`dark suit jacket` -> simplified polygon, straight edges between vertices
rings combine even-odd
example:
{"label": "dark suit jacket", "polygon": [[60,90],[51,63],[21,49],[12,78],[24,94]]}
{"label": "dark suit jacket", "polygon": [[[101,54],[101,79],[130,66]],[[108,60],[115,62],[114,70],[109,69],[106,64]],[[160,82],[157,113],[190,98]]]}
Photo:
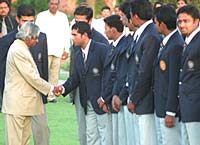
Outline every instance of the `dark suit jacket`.
{"label": "dark suit jacket", "polygon": [[[35,46],[30,49],[31,51],[31,53],[36,64],[40,74],[42,78],[48,81],[48,60],[47,45],[46,36],[44,33],[40,33],[39,37],[39,41]],[[3,94],[4,85],[5,75],[6,60],[8,51],[11,44],[14,42],[16,33],[18,32],[17,29],[16,29],[6,35],[0,39],[0,87],[2,91],[1,93]],[[47,97],[43,95],[42,94],[43,102],[43,103],[47,103]]]}
{"label": "dark suit jacket", "polygon": [[145,28],[136,44],[134,45],[135,49],[134,53],[130,55],[129,61],[129,65],[131,72],[129,75],[130,78],[132,78],[128,80],[133,82],[129,82],[129,88],[130,100],[133,101],[136,106],[135,110],[136,114],[144,114],[153,113],[154,111],[154,102],[152,93],[151,89],[152,85],[153,68],[153,63],[157,55],[160,45],[160,37],[153,23],[151,23]]}
{"label": "dark suit jacket", "polygon": [[[109,44],[107,39],[100,33],[94,29],[92,29],[91,34],[91,39],[97,42],[99,42],[107,45]],[[78,49],[79,51],[79,47],[76,46],[72,46],[71,50],[70,59],[70,75],[72,74],[73,70],[73,65],[75,57],[75,54]],[[70,94],[72,95],[72,100],[73,98],[72,102],[74,103],[74,96],[76,96],[76,92],[78,91],[74,91]]]}
{"label": "dark suit jacket", "polygon": [[200,37],[200,32],[198,32],[191,41],[183,54],[181,61],[180,77],[179,88],[180,105],[181,119],[184,122],[199,122],[200,120],[200,41],[199,43]]}
{"label": "dark suit jacket", "polygon": [[156,115],[159,117],[165,117],[166,113],[166,111],[173,112],[177,114],[178,114],[178,101],[179,103],[178,96],[178,88],[179,76],[180,64],[182,52],[182,50],[184,42],[178,31],[176,31],[169,39],[158,57],[157,58],[154,65],[154,95],[155,107]]}
{"label": "dark suit jacket", "polygon": [[97,99],[100,97],[102,88],[101,85],[102,83],[103,67],[106,55],[107,47],[108,46],[101,43],[96,42],[92,40],[90,45],[89,48],[88,57],[86,62],[86,66],[84,67],[82,52],[80,48],[76,51],[75,56],[73,70],[72,74],[68,79],[63,85],[65,89],[65,93],[63,95],[65,96],[73,90],[79,87],[80,96],[80,100],[81,104],[85,111],[86,114],[87,112],[87,102],[89,99],[95,111],[97,114],[101,114],[105,113],[99,107],[97,103]]}
{"label": "dark suit jacket", "polygon": [[[7,31],[8,33],[17,28],[18,25],[14,17],[13,17],[9,15],[6,17],[5,16],[5,21],[7,29]],[[2,20],[0,20],[0,31],[1,33],[2,24]],[[0,19],[2,19],[1,17]]]}
{"label": "dark suit jacket", "polygon": [[130,35],[126,36],[128,37],[123,38],[122,42],[121,43],[119,50],[118,48],[119,53],[118,51],[116,66],[117,70],[116,77],[116,81],[115,81],[113,86],[112,95],[118,95],[121,101],[124,106],[127,102],[128,92],[126,87],[124,91],[123,87],[125,86],[128,70],[128,65],[127,52],[129,48],[130,47],[131,47],[132,40],[132,36]]}
{"label": "dark suit jacket", "polygon": [[110,48],[107,54],[104,66],[103,80],[102,85],[102,95],[101,95],[107,104],[111,104],[113,93],[112,94],[113,90],[114,84],[117,78],[118,68],[117,64],[119,52],[120,54],[124,49],[127,44],[126,43],[126,38],[127,37],[123,36],[118,43],[116,47],[115,46],[113,53],[112,50],[112,45],[111,43]]}

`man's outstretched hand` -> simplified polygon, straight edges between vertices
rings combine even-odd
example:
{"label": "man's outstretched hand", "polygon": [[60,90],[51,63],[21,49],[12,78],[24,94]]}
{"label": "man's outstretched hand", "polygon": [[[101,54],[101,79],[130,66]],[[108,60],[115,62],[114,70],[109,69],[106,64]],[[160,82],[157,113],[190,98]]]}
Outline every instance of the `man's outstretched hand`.
{"label": "man's outstretched hand", "polygon": [[58,97],[59,96],[62,94],[63,90],[63,86],[55,86],[53,90],[54,95]]}

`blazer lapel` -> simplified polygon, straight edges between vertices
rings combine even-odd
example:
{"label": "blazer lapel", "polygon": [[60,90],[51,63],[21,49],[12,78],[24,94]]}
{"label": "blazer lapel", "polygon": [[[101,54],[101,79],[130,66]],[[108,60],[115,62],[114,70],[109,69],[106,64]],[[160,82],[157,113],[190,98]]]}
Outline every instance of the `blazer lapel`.
{"label": "blazer lapel", "polygon": [[111,50],[113,46],[111,45],[110,45],[108,53],[105,60],[104,67],[106,67],[112,60],[116,52],[116,48],[115,47],[112,53],[112,50]]}
{"label": "blazer lapel", "polygon": [[85,69],[84,62],[81,49],[77,50],[79,51],[77,55],[77,58],[75,58],[78,64],[77,66],[79,66],[80,72],[82,72],[83,75],[85,73]]}

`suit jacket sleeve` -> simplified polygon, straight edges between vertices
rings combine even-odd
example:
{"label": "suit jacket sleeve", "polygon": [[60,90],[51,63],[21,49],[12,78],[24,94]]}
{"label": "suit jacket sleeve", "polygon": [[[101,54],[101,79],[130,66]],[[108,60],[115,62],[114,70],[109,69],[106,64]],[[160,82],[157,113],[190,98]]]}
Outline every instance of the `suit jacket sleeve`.
{"label": "suit jacket sleeve", "polygon": [[43,68],[43,75],[44,77],[43,78],[48,81],[48,52],[47,43],[46,34],[45,37],[43,44],[43,63],[42,66],[43,64],[42,70]]}
{"label": "suit jacket sleeve", "polygon": [[11,32],[0,39],[0,87],[2,92],[0,92],[1,93],[3,94],[4,87],[5,73],[6,67],[5,69],[6,65],[6,60],[8,51],[10,46],[13,42],[15,39],[16,30],[12,32]]}
{"label": "suit jacket sleeve", "polygon": [[178,100],[178,86],[180,66],[180,59],[182,52],[182,47],[181,45],[177,45],[172,48],[173,49],[169,55],[169,80],[167,102],[166,107],[166,111],[173,112],[177,112]]}
{"label": "suit jacket sleeve", "polygon": [[[13,59],[18,71],[24,79],[25,80],[34,88],[40,92],[46,95],[50,92],[51,85],[46,81],[41,78],[38,71],[36,66],[32,58],[29,57],[32,57],[30,53],[30,55],[27,55],[27,53],[23,54],[25,53],[19,51],[15,51],[15,53],[13,55]],[[35,67],[32,66],[35,65]]]}
{"label": "suit jacket sleeve", "polygon": [[73,90],[77,88],[80,82],[80,76],[79,78],[77,67],[75,66],[76,62],[76,59],[74,59],[73,68],[72,73],[65,83],[64,82],[63,86],[65,89],[65,93],[64,91],[63,96],[65,96]]}

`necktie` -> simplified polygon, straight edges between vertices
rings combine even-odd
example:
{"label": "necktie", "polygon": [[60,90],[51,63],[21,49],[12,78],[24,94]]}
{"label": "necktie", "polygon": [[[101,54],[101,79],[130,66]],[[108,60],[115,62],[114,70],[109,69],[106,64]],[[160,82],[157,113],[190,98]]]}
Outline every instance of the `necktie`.
{"label": "necktie", "polygon": [[7,34],[7,27],[5,22],[5,18],[3,18],[2,21],[2,26],[1,31],[3,35],[3,36]]}
{"label": "necktie", "polygon": [[115,49],[115,47],[112,43],[111,50],[110,56],[111,55],[112,55]]}
{"label": "necktie", "polygon": [[161,42],[160,47],[158,54],[158,58],[159,58],[164,47],[164,44],[162,43]]}
{"label": "necktie", "polygon": [[137,40],[138,36],[138,34],[135,38],[135,40],[133,36],[132,40],[131,45],[130,44],[129,53],[128,51],[129,56],[133,53],[134,49],[134,46]]}
{"label": "necktie", "polygon": [[185,53],[187,48],[187,44],[185,43],[184,42],[182,54],[184,56]]}
{"label": "necktie", "polygon": [[86,61],[86,56],[84,52],[82,52],[83,59],[84,65]]}
{"label": "necktie", "polygon": [[86,55],[83,51],[82,53],[83,59],[84,68],[86,68],[86,59],[87,61]]}

